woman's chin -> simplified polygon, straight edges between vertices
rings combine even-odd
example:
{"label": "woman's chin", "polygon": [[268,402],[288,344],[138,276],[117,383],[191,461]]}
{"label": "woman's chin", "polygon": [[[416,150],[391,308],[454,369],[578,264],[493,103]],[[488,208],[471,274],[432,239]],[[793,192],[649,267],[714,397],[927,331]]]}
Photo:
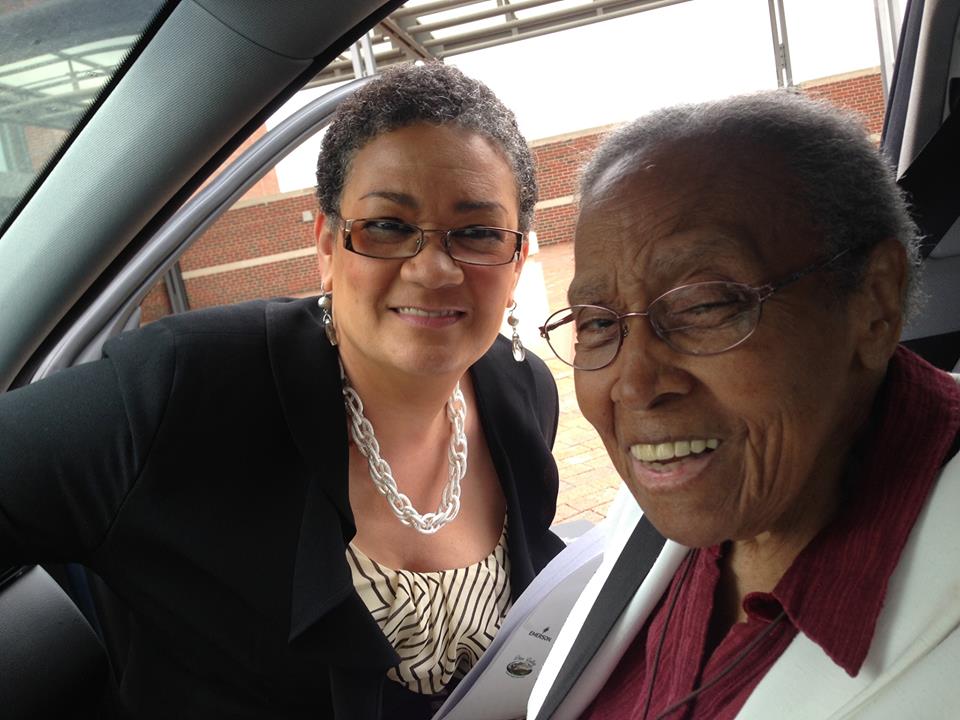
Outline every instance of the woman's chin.
{"label": "woman's chin", "polygon": [[730,537],[727,529],[717,525],[714,518],[707,517],[709,521],[705,522],[705,517],[702,513],[687,512],[680,508],[665,508],[657,506],[651,506],[645,513],[650,521],[660,534],[669,539],[687,547],[711,547],[722,543]]}

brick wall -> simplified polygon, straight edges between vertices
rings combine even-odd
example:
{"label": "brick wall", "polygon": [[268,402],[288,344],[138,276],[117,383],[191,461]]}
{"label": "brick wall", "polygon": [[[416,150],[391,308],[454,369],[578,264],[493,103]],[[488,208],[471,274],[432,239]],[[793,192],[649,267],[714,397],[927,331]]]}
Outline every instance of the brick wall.
{"label": "brick wall", "polygon": [[[224,214],[180,259],[190,306],[196,308],[262,297],[309,294],[317,291],[319,278],[313,244],[312,217],[315,201],[310,190],[278,195],[275,175],[271,172],[229,211]],[[539,244],[544,245],[572,240],[575,220],[574,196],[580,167],[611,127],[605,127],[531,142],[540,186],[540,198],[533,222]],[[825,99],[861,113],[868,131],[878,138],[882,125],[884,106],[879,68],[865,70],[803,83],[799,89],[812,96]],[[143,306],[143,320],[148,322],[169,313],[171,308],[162,281],[147,297]]]}
{"label": "brick wall", "polygon": [[580,168],[587,160],[604,136],[613,126],[605,128],[596,128],[578,133],[543,139],[531,143],[537,172],[540,194],[540,202],[535,213],[534,226],[539,244],[545,245],[572,240],[574,211],[572,197],[576,191]]}
{"label": "brick wall", "polygon": [[181,267],[185,274],[224,264],[301,249],[313,245],[313,215],[316,204],[311,190],[271,197],[256,201],[242,200],[232,209],[224,214],[181,258]]}
{"label": "brick wall", "polygon": [[879,136],[882,129],[885,108],[881,75],[878,67],[857,72],[801,83],[800,89],[809,96],[825,100],[857,112],[863,116],[868,131],[879,141]]}
{"label": "brick wall", "polygon": [[573,194],[576,188],[580,168],[590,156],[603,136],[604,130],[613,129],[614,125],[607,128],[592,129],[584,132],[534,141],[531,145],[537,170],[541,202],[555,198]]}
{"label": "brick wall", "polygon": [[[230,210],[223,214],[213,226],[181,256],[180,262],[190,308],[200,308],[258,298],[309,293],[317,288],[318,276],[313,234],[313,220],[316,204],[312,189],[255,199],[245,196]],[[142,306],[143,322],[149,322],[170,313],[171,309],[164,282],[160,282],[149,293]],[[309,252],[310,256],[284,257],[299,252]]]}

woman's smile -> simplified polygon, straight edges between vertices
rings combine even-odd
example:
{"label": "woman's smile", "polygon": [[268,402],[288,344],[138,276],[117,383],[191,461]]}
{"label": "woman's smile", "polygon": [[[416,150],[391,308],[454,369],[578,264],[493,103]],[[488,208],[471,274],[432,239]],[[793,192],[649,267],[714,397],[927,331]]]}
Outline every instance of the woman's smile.
{"label": "woman's smile", "polygon": [[701,476],[714,459],[714,453],[720,446],[720,441],[716,438],[693,438],[681,440],[652,443],[638,443],[630,446],[631,466],[633,478],[646,490],[652,492],[661,492],[679,489]]}
{"label": "woman's smile", "polygon": [[419,327],[442,329],[456,324],[466,313],[460,310],[452,309],[429,309],[413,306],[398,306],[390,309],[400,317],[400,319],[409,324]]}

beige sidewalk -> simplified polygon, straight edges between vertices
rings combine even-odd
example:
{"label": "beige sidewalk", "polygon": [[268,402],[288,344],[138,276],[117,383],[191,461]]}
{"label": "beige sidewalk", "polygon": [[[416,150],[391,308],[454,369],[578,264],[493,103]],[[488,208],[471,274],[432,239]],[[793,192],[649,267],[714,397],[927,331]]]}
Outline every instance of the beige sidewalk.
{"label": "beige sidewalk", "polygon": [[554,451],[559,468],[560,490],[555,523],[583,518],[595,522],[602,518],[619,484],[619,479],[594,429],[580,414],[576,401],[572,369],[558,360],[538,335],[536,328],[543,323],[549,313],[566,305],[566,290],[573,272],[573,244],[569,242],[543,247],[528,259],[517,294],[518,316],[521,321],[520,330],[524,344],[547,362],[555,377],[560,397],[560,423]]}

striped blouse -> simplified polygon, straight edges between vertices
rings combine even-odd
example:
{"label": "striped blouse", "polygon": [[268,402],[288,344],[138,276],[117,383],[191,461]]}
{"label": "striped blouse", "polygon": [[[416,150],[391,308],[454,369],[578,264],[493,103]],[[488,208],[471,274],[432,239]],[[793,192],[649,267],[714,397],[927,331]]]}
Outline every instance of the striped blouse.
{"label": "striped blouse", "polygon": [[388,677],[418,694],[431,695],[442,693],[451,680],[461,678],[475,663],[492,641],[511,603],[507,546],[506,521],[499,542],[489,556],[467,567],[427,572],[417,572],[387,568],[370,559],[351,543],[346,553],[355,588],[388,640],[401,658],[400,663],[388,671]]}

